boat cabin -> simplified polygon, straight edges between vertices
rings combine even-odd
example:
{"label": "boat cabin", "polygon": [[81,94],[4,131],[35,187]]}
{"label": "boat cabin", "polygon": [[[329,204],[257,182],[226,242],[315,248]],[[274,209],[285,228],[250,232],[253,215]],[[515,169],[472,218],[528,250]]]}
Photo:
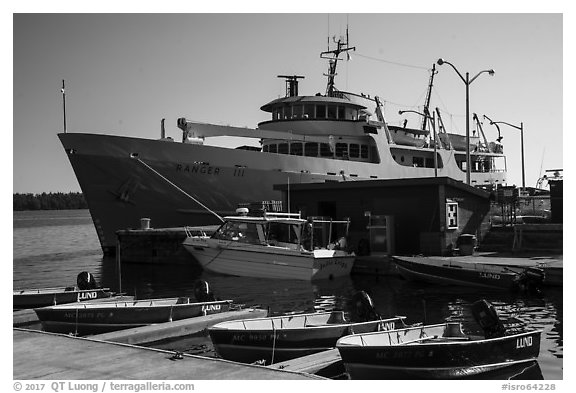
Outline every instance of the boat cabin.
{"label": "boat cabin", "polygon": [[283,213],[266,213],[261,216],[230,216],[224,218],[225,222],[216,231],[212,236],[213,239],[225,240],[242,243],[278,247],[296,250],[304,250],[311,251],[315,249],[327,248],[332,249],[341,248],[345,245],[349,221],[337,221],[319,218],[302,219],[299,214]]}

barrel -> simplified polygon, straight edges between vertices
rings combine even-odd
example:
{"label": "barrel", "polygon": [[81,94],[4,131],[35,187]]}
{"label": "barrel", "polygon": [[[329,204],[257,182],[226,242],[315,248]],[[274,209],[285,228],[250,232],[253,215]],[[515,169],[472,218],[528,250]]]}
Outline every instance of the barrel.
{"label": "barrel", "polygon": [[140,221],[140,227],[142,230],[146,230],[150,229],[150,218],[141,218]]}

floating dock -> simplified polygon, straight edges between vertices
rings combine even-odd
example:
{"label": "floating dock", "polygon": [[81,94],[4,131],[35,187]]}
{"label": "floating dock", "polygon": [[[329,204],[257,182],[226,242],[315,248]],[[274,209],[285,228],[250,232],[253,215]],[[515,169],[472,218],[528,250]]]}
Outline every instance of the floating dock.
{"label": "floating dock", "polygon": [[190,335],[200,332],[218,323],[231,320],[236,320],[266,317],[268,313],[266,309],[249,309],[225,312],[175,321],[121,330],[90,336],[90,338],[105,341],[130,344],[141,344]]}
{"label": "floating dock", "polygon": [[182,245],[187,236],[186,230],[193,234],[198,235],[202,233],[209,235],[214,233],[218,226],[206,226],[202,227],[189,227],[134,229],[127,229],[116,231],[118,246],[120,248],[121,258],[122,262],[164,264],[186,264],[195,263],[194,258],[186,251]]}
{"label": "floating dock", "polygon": [[412,261],[416,261],[424,259],[432,259],[447,262],[445,263],[456,262],[462,264],[480,264],[527,268],[531,267],[543,269],[544,273],[544,285],[551,286],[563,286],[563,255],[551,255],[547,256],[541,255],[527,255],[519,256],[494,253],[480,253],[475,255],[442,257],[440,256],[418,256],[412,257],[396,256],[396,258]]}
{"label": "floating dock", "polygon": [[13,311],[13,327],[21,327],[39,323],[38,317],[37,316],[33,309],[27,309],[23,310]]}
{"label": "floating dock", "polygon": [[[119,330],[101,334],[90,336],[91,338],[106,341],[131,344],[141,344],[190,335],[201,332],[211,326],[224,321],[266,317],[268,312],[263,309],[247,308],[243,309],[230,311],[175,321],[149,325],[135,328]],[[13,312],[13,327],[21,327],[40,323],[35,312],[32,310],[22,310]]]}
{"label": "floating dock", "polygon": [[139,379],[152,380],[315,380],[324,378],[309,374],[275,369],[259,366],[242,364],[219,359],[184,354],[175,357],[174,352],[118,343],[107,342],[90,338],[79,338],[65,335],[13,328],[13,380],[32,380],[36,379],[51,380],[135,380]]}
{"label": "floating dock", "polygon": [[289,371],[300,372],[322,376],[331,377],[343,374],[345,369],[340,355],[338,349],[334,348],[325,351],[277,363],[267,366],[269,368]]}

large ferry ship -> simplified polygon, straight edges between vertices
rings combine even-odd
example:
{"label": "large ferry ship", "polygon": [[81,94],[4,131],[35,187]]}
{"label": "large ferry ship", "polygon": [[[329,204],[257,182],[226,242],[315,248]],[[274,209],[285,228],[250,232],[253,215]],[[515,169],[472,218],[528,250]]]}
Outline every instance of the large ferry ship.
{"label": "large ferry ship", "polygon": [[[463,136],[446,133],[439,116],[431,116],[426,105],[421,129],[386,124],[379,98],[338,90],[334,83],[340,55],[356,48],[348,47],[348,39],[339,39],[335,48],[321,53],[321,57],[329,61],[326,94],[299,95],[299,75],[279,76],[286,80],[286,95],[262,105],[261,110],[270,113],[270,119],[259,123],[255,129],[200,123],[181,118],[176,123],[182,131],[182,141],[165,137],[163,120],[161,138],[156,140],[98,134],[74,133],[60,133],[59,137],[73,168],[88,205],[104,254],[115,252],[117,230],[138,227],[141,218],[150,218],[154,227],[176,227],[188,225],[210,225],[219,223],[218,216],[228,215],[234,212],[239,203],[280,199],[279,191],[272,189],[275,184],[446,176],[462,181],[466,179],[467,148],[469,149],[471,186],[490,186],[506,184],[506,163],[501,144],[474,136],[467,147]],[[231,136],[257,139],[259,146],[221,147],[204,144],[207,137]]]}

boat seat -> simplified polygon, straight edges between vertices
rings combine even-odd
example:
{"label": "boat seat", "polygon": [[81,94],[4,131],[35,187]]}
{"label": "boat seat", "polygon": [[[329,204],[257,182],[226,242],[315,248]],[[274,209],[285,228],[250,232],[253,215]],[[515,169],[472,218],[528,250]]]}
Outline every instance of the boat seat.
{"label": "boat seat", "polygon": [[453,338],[458,337],[462,338],[463,337],[467,337],[467,336],[461,329],[461,324],[459,323],[447,323],[443,334],[444,337],[448,337]]}
{"label": "boat seat", "polygon": [[344,316],[344,312],[342,311],[332,311],[326,323],[329,324],[342,324],[347,323]]}

